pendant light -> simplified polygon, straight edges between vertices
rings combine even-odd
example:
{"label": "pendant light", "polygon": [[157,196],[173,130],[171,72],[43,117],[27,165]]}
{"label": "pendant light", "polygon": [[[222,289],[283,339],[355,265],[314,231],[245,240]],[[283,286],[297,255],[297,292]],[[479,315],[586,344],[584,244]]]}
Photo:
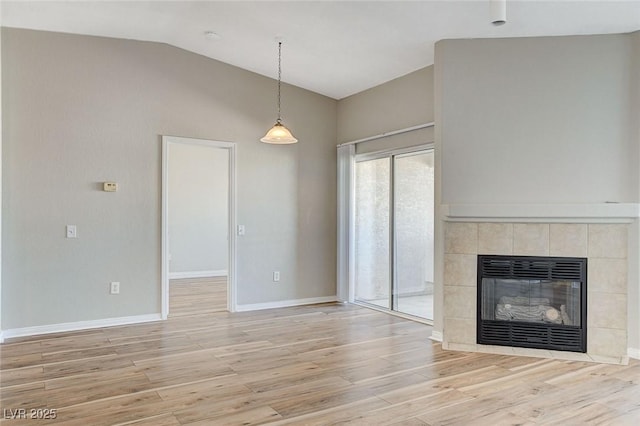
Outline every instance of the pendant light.
{"label": "pendant light", "polygon": [[260,139],[261,142],[273,144],[291,144],[299,142],[282,123],[281,116],[281,52],[282,42],[278,42],[278,76],[277,99],[277,107],[278,113],[277,120],[273,127],[268,131],[264,137]]}

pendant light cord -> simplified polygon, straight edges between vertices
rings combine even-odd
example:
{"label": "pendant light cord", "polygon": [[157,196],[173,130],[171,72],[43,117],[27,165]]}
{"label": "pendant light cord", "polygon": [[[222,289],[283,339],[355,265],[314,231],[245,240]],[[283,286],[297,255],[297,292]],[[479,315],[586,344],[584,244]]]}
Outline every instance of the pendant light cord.
{"label": "pendant light cord", "polygon": [[279,42],[278,47],[278,88],[277,95],[278,93],[277,99],[278,115],[277,122],[281,122],[281,52],[282,42]]}
{"label": "pendant light cord", "polygon": [[276,144],[288,144],[297,143],[298,141],[282,123],[281,116],[281,91],[282,71],[281,62],[282,42],[278,41],[278,60],[277,93],[277,120],[274,125],[260,141],[265,143]]}

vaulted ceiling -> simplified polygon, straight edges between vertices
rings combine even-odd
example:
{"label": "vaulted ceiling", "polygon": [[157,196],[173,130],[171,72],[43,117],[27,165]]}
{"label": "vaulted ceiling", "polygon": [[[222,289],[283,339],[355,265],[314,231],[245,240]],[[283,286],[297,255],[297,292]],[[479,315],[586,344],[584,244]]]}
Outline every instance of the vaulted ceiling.
{"label": "vaulted ceiling", "polygon": [[[161,42],[169,44],[274,78],[277,74],[277,40],[283,40],[283,81],[338,99],[348,96],[424,67],[433,63],[434,43],[440,39],[508,37],[621,33],[640,30],[640,0],[614,1],[574,1],[565,0],[543,1],[507,0],[507,23],[501,27],[490,24],[489,0],[449,1],[209,1],[37,1],[21,0],[1,2],[2,26]],[[206,32],[216,33],[207,37]]]}

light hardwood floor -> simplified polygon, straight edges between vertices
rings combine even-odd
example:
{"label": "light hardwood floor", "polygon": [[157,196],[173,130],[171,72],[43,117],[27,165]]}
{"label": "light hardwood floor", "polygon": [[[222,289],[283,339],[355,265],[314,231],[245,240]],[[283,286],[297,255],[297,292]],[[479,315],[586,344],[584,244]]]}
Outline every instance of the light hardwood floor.
{"label": "light hardwood floor", "polygon": [[267,423],[301,425],[351,424],[358,425],[429,425],[584,424],[637,425],[640,418],[640,362],[632,361],[629,367],[556,360],[443,351],[440,344],[427,340],[432,330],[425,325],[352,305],[329,304],[231,314],[227,312],[175,316],[168,321],[14,340],[1,346],[2,409],[56,408],[56,420],[5,420],[1,424],[57,424],[89,426],[122,424],[143,425],[243,425]]}
{"label": "light hardwood floor", "polygon": [[169,293],[169,313],[170,317],[218,312],[227,310],[227,277],[209,277],[203,278],[180,279],[170,280]]}

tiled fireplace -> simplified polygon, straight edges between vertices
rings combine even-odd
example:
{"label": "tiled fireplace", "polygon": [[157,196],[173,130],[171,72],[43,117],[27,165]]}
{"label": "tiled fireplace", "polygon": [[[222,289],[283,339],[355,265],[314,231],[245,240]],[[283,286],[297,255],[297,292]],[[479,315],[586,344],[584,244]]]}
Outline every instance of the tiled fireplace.
{"label": "tiled fireplace", "polygon": [[[443,345],[444,349],[523,355],[624,364],[628,362],[627,351],[627,289],[628,223],[529,223],[458,221],[445,221],[445,230],[443,330]],[[587,258],[587,327],[588,331],[586,353],[479,344],[477,337],[477,285],[478,255],[533,256],[546,256]]]}

